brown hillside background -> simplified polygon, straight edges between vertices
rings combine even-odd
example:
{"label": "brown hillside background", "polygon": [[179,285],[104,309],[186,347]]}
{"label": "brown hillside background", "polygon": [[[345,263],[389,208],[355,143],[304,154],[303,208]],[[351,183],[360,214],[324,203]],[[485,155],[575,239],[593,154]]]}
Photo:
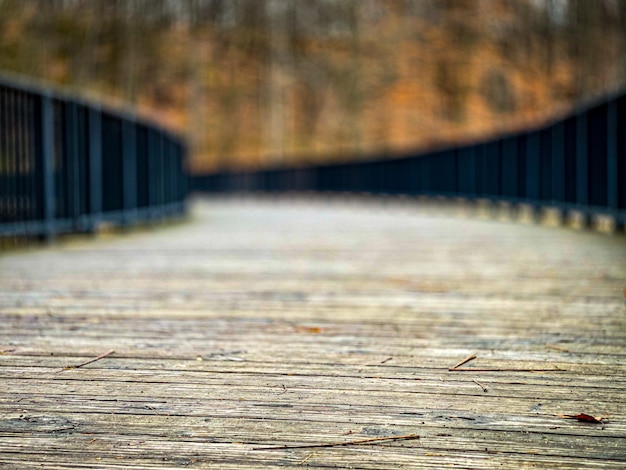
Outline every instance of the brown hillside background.
{"label": "brown hillside background", "polygon": [[377,152],[391,154],[411,149],[424,150],[447,143],[469,141],[499,132],[535,125],[572,109],[576,105],[622,87],[626,80],[626,0],[87,0],[0,0],[0,69],[34,77],[137,112],[186,135],[190,144],[190,167],[195,173],[215,169],[363,158]]}

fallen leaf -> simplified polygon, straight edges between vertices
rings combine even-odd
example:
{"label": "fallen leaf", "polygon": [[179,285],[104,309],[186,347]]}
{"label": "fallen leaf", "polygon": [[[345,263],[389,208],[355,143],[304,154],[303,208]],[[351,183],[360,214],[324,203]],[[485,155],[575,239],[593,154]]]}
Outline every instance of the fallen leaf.
{"label": "fallen leaf", "polygon": [[587,422],[597,424],[604,424],[602,420],[602,417],[596,417],[583,413],[581,413],[577,415],[560,415],[560,417],[567,419],[575,419],[582,422]]}
{"label": "fallen leaf", "polygon": [[296,331],[301,333],[318,334],[322,332],[322,328],[318,327],[317,327],[296,326]]}

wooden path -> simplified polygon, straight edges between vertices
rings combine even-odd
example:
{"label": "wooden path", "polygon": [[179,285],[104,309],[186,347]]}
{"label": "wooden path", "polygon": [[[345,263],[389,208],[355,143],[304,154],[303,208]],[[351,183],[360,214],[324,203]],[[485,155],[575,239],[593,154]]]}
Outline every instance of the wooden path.
{"label": "wooden path", "polygon": [[[66,240],[52,247],[0,255],[0,469],[104,468],[108,469],[302,467],[335,468],[556,468],[626,468],[626,258],[626,237],[460,216],[452,209],[437,211],[419,205],[341,200],[211,200],[196,203],[190,222],[128,234]],[[603,422],[584,422],[571,417],[584,413]],[[448,370],[471,354],[477,357],[455,370]]]}

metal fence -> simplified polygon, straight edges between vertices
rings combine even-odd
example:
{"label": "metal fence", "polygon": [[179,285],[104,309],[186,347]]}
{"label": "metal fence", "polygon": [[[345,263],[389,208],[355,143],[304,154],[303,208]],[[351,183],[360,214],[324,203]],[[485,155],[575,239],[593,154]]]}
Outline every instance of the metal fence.
{"label": "metal fence", "polygon": [[528,204],[536,208],[548,206],[566,211],[577,210],[588,220],[597,215],[609,215],[622,227],[626,222],[626,95],[618,95],[580,110],[567,117],[543,127],[463,146],[446,148],[431,152],[389,157],[382,155],[367,161],[292,168],[274,168],[249,172],[224,172],[193,177],[193,188],[198,191],[218,192],[229,191],[310,191],[357,192],[455,197]]}
{"label": "metal fence", "polygon": [[93,230],[105,221],[125,225],[156,220],[183,213],[188,179],[183,169],[185,146],[179,138],[168,132],[128,114],[112,111],[80,99],[41,87],[29,85],[9,78],[0,78],[0,236],[38,236],[51,239],[56,233]]}

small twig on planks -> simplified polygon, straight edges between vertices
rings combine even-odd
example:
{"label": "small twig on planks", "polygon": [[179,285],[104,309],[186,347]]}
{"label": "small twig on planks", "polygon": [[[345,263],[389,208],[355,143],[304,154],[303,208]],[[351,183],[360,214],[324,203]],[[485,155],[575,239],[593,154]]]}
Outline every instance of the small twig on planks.
{"label": "small twig on planks", "polygon": [[311,453],[298,463],[298,465],[303,465],[305,463],[315,455],[315,453],[313,452]]}
{"label": "small twig on planks", "polygon": [[488,387],[482,384],[476,380],[473,380],[473,382],[483,389],[483,392],[487,393],[488,391]]}
{"label": "small twig on planks", "polygon": [[461,372],[563,372],[567,370],[556,367],[552,368],[452,368],[448,371]]}
{"label": "small twig on planks", "polygon": [[76,365],[65,366],[62,370],[68,370],[80,368],[87,365],[102,359],[111,355],[115,352],[113,349],[110,350],[92,359]]}
{"label": "small twig on planks", "polygon": [[461,366],[477,358],[477,356],[476,354],[472,354],[458,363],[454,366],[448,369],[450,371],[458,369]]}
{"label": "small twig on planks", "polygon": [[545,372],[566,371],[557,367],[546,369],[548,368],[480,368],[460,367],[463,365],[477,358],[476,354],[472,354],[454,366],[449,368],[448,367],[448,371],[455,372]]}
{"label": "small twig on planks", "polygon": [[408,434],[408,435],[380,437],[340,442],[335,442],[320,444],[296,445],[289,445],[265,447],[253,448],[253,450],[286,450],[293,449],[316,448],[323,448],[344,446],[365,444],[374,442],[387,441],[412,440],[420,438],[418,434]]}

